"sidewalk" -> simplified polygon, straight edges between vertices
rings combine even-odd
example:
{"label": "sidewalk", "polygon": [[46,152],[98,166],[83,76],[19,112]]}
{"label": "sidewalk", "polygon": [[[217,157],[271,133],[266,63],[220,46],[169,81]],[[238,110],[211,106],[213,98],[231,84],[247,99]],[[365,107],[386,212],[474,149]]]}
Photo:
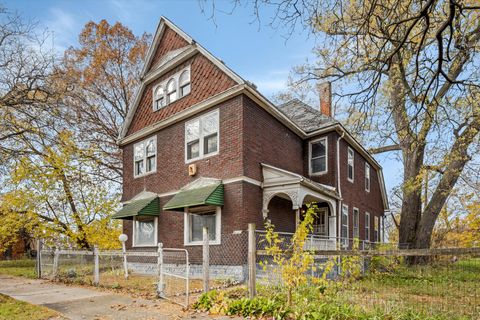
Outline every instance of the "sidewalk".
{"label": "sidewalk", "polygon": [[[121,320],[125,319],[211,319],[212,317],[198,314],[192,315],[182,311],[181,307],[163,300],[154,300],[136,299],[125,295],[121,295],[103,291],[81,287],[63,285],[44,280],[29,279],[4,275],[0,275],[0,293],[10,296],[16,299],[43,306],[50,308],[63,314],[66,318],[74,320],[79,319],[95,319],[99,320],[108,319],[117,319]],[[222,319],[231,319],[225,317]]]}

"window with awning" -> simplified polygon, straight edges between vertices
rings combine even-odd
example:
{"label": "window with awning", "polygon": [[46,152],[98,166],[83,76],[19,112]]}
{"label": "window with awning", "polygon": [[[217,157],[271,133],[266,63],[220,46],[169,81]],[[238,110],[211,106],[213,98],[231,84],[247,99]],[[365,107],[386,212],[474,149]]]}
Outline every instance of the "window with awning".
{"label": "window with awning", "polygon": [[159,199],[156,195],[152,197],[144,198],[145,199],[134,200],[129,203],[112,216],[112,219],[122,219],[131,220],[137,216],[159,216]]}
{"label": "window with awning", "polygon": [[224,188],[223,183],[219,182],[196,188],[184,189],[177,193],[172,199],[167,202],[163,208],[163,210],[183,211],[184,208],[192,207],[205,206],[223,206],[224,202]]}

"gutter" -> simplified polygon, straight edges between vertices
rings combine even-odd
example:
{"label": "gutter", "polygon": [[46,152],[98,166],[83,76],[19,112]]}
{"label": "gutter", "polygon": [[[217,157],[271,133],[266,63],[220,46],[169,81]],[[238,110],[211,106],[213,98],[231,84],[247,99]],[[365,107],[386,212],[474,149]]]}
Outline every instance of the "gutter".
{"label": "gutter", "polygon": [[338,137],[336,146],[337,148],[336,156],[337,164],[337,187],[339,198],[339,207],[337,213],[339,217],[337,220],[339,222],[337,228],[337,238],[338,240],[341,236],[342,214],[342,193],[341,189],[340,172],[340,140],[344,138],[345,132],[341,132],[343,133]]}

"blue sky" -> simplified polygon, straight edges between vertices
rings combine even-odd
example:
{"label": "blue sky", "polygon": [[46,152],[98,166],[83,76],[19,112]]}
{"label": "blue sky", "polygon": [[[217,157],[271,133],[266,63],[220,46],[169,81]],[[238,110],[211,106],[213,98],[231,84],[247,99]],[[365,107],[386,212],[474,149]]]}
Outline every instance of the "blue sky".
{"label": "blue sky", "polygon": [[[198,0],[178,0],[148,1],[144,0],[128,1],[117,0],[45,1],[35,1],[18,0],[3,2],[8,9],[18,11],[21,15],[38,21],[40,30],[47,29],[54,33],[54,46],[60,51],[77,44],[78,35],[86,23],[91,20],[97,22],[102,19],[106,19],[111,23],[118,21],[132,29],[135,34],[154,33],[161,15],[165,16],[181,28],[244,78],[255,83],[260,91],[268,97],[285,88],[288,75],[292,67],[313,58],[311,51],[315,43],[314,39],[305,34],[296,33],[285,39],[285,30],[274,30],[265,25],[269,22],[266,18],[259,24],[255,19],[250,8],[237,7],[232,15],[217,12],[214,22],[209,19],[209,13],[203,14]],[[383,167],[386,183],[389,190],[401,180],[399,164],[385,156],[377,157]],[[230,4],[221,0],[217,0],[217,9],[230,12]],[[269,12],[263,12],[267,17]]]}

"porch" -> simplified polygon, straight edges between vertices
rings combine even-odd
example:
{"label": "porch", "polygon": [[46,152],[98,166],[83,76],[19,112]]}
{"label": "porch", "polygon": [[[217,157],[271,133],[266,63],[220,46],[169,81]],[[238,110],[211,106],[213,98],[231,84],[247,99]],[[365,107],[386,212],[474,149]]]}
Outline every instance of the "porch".
{"label": "porch", "polygon": [[336,193],[335,188],[318,183],[297,174],[278,168],[268,165],[262,163],[263,175],[264,179],[263,184],[263,202],[262,211],[264,219],[268,219],[275,227],[275,231],[285,238],[291,236],[302,219],[308,205],[315,205],[316,214],[313,224],[313,229],[306,244],[306,249],[325,250],[335,250],[337,247],[337,203],[338,197]]}

